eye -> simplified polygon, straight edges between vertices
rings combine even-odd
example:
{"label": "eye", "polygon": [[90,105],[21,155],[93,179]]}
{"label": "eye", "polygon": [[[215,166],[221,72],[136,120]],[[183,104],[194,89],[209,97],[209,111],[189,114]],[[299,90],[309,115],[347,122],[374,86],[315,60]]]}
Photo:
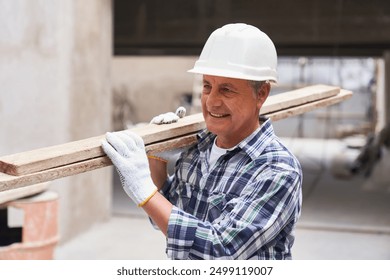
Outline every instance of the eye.
{"label": "eye", "polygon": [[221,93],[226,95],[230,95],[238,93],[237,92],[229,87],[222,87],[220,90]]}
{"label": "eye", "polygon": [[226,87],[224,87],[220,89],[222,90],[220,91],[225,92],[231,92],[230,88]]}
{"label": "eye", "polygon": [[203,87],[203,93],[206,94],[210,93],[211,89],[211,85],[207,84],[204,84]]}

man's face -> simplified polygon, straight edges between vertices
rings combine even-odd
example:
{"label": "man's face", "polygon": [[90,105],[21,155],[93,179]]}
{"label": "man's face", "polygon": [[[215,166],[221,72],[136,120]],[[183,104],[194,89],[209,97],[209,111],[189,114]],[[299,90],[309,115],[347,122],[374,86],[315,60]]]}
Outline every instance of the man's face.
{"label": "man's face", "polygon": [[203,76],[203,90],[201,99],[203,114],[208,130],[217,135],[217,145],[222,148],[230,148],[236,145],[252,133],[259,125],[259,112],[261,107],[268,95],[269,90],[269,86],[263,86],[260,94],[255,94],[252,88],[246,80],[206,75]]}

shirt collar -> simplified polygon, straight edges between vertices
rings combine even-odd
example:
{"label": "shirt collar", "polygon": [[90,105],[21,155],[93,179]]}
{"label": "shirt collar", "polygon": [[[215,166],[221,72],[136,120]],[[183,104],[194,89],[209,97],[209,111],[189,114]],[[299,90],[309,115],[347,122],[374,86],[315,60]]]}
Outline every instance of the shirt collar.
{"label": "shirt collar", "polygon": [[[270,141],[274,140],[274,131],[270,119],[260,116],[259,120],[262,124],[250,135],[240,142],[235,150],[238,148],[244,152],[253,159],[259,157],[260,155],[268,145]],[[210,132],[206,128],[198,134],[198,147],[201,152],[204,152],[211,147],[215,139],[216,135]]]}
{"label": "shirt collar", "polygon": [[270,118],[259,118],[262,123],[259,128],[258,128],[250,135],[242,141],[238,145],[247,155],[253,159],[258,158],[262,154],[264,150],[274,138],[275,134],[272,126]]}

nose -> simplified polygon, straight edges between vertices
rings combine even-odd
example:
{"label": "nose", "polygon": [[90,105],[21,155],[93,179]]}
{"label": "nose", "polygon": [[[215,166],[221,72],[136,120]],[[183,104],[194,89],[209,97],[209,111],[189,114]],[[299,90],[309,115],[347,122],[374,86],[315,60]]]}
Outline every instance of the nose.
{"label": "nose", "polygon": [[213,108],[221,106],[223,102],[222,101],[220,93],[215,89],[213,88],[207,96],[206,99],[206,105],[208,109]]}

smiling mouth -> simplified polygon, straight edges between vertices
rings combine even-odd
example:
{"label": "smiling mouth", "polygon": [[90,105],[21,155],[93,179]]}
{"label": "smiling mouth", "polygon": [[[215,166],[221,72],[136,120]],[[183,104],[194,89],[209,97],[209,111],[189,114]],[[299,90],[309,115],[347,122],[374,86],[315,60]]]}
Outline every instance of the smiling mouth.
{"label": "smiling mouth", "polygon": [[210,116],[211,116],[215,118],[223,118],[229,116],[229,114],[217,114],[209,112]]}

